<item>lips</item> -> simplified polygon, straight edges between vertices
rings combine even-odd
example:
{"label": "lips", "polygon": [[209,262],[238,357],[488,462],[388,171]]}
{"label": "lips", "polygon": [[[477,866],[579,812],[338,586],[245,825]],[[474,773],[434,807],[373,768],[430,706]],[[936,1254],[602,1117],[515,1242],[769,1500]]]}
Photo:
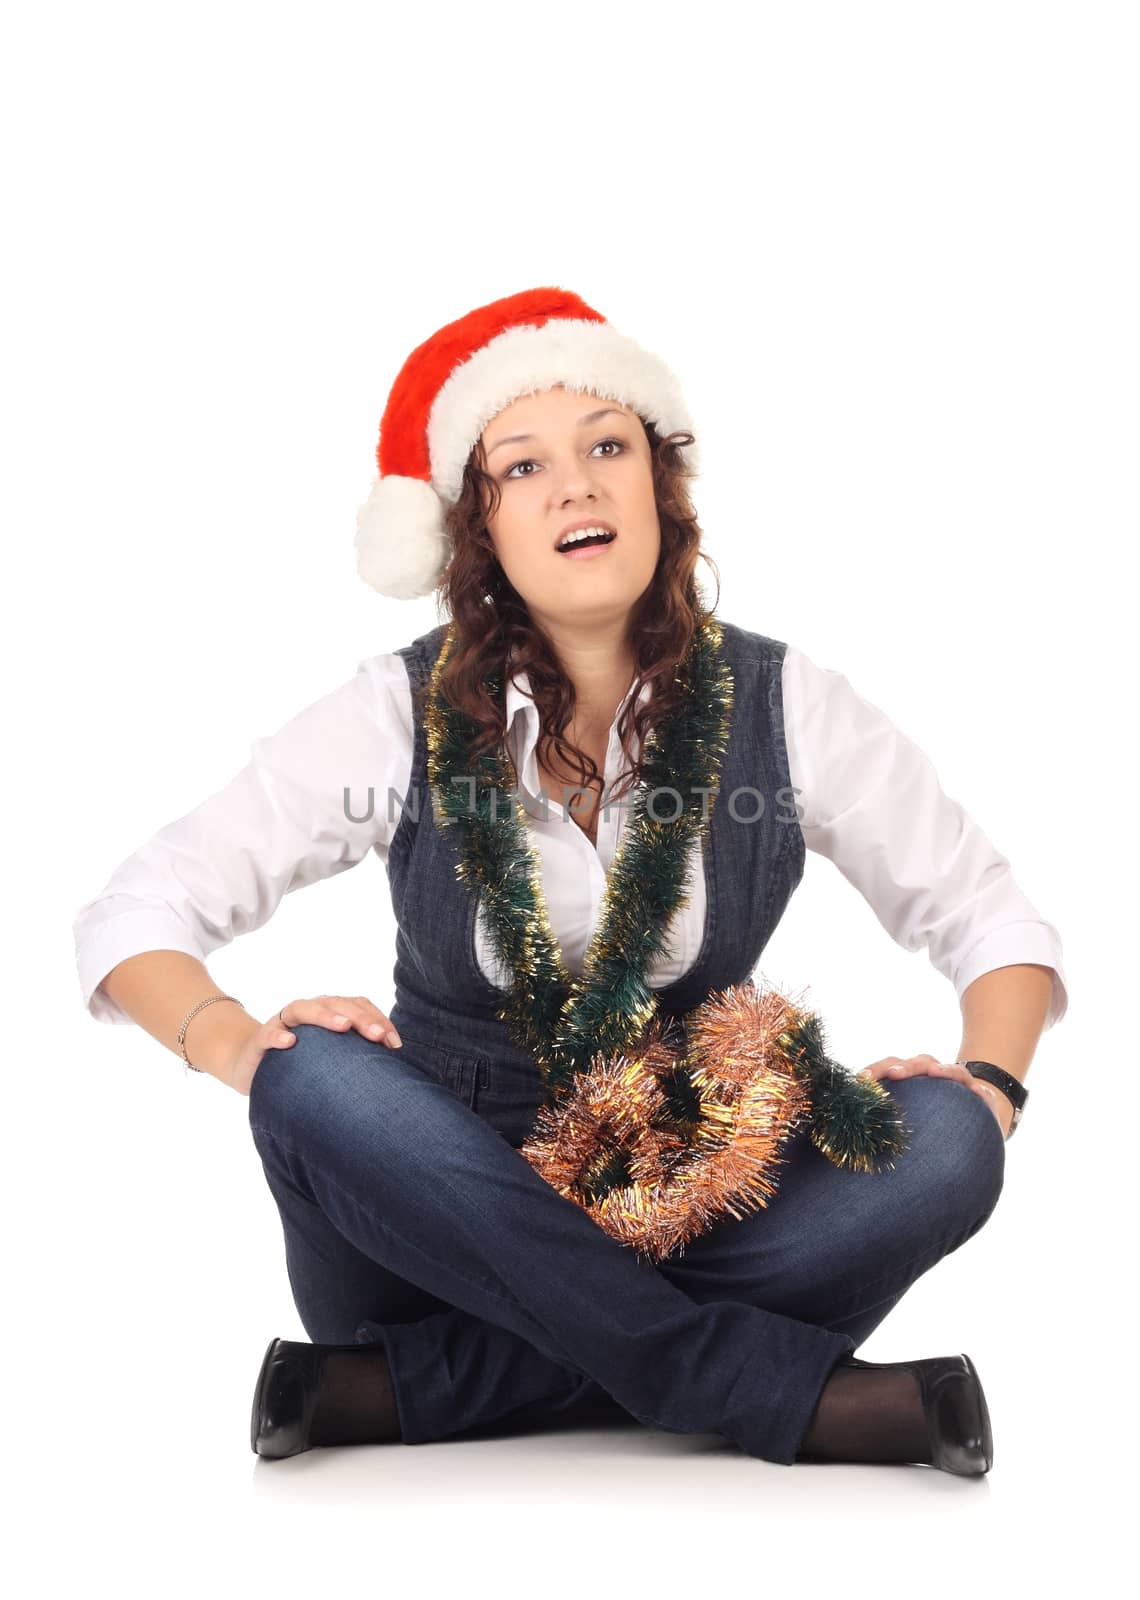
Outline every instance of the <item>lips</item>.
{"label": "lips", "polygon": [[564,562],[584,562],[599,558],[610,549],[616,541],[614,537],[608,537],[604,539],[593,539],[583,542],[574,543],[560,553],[560,559]]}
{"label": "lips", "polygon": [[591,528],[600,528],[612,533],[616,539],[617,531],[613,525],[602,519],[586,518],[565,526],[556,537],[554,548],[557,552],[563,541],[569,534]]}

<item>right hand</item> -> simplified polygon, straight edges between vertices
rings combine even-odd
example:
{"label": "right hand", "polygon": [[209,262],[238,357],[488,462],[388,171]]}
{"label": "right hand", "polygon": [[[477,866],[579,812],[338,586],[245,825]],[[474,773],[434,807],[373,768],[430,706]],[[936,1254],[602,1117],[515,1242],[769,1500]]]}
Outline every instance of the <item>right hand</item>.
{"label": "right hand", "polygon": [[[263,1024],[245,1040],[230,1068],[231,1087],[248,1097],[253,1078],[266,1051],[271,1048],[289,1048],[295,1041],[295,1034],[289,1029],[299,1023],[322,1026],[339,1033],[354,1028],[369,1040],[399,1048],[402,1042],[391,1020],[367,998],[322,995],[311,999],[298,999],[286,1002],[275,1016]],[[289,1019],[283,1018],[286,1010],[290,1012]]]}

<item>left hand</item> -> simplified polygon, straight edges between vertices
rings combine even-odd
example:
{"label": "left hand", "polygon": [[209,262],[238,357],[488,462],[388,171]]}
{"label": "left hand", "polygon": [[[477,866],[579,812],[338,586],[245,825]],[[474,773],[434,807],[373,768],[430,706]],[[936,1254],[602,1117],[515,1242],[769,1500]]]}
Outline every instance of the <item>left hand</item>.
{"label": "left hand", "polygon": [[862,1070],[855,1076],[889,1080],[918,1075],[958,1079],[984,1100],[996,1117],[1004,1138],[1008,1140],[1014,1108],[1005,1094],[984,1080],[974,1077],[965,1067],[955,1063],[942,1063],[930,1055],[921,1055],[910,1058],[887,1057]]}

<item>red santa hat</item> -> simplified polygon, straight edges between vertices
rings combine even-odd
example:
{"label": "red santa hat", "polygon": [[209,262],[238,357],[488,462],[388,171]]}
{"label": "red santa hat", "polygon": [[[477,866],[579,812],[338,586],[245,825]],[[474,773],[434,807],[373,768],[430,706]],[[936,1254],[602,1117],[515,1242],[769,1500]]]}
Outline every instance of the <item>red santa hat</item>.
{"label": "red santa hat", "polygon": [[[516,398],[557,385],[627,405],[663,434],[677,430],[694,431],[677,380],[662,360],[621,333],[576,294],[555,286],[519,292],[475,309],[443,327],[412,351],[395,379],[381,422],[376,457],[378,473],[367,500],[357,511],[356,553],[359,576],[380,594],[401,599],[427,595],[436,587],[450,556],[444,513],[460,496],[466,459],[487,424]],[[687,447],[687,464],[696,471],[696,445]]]}

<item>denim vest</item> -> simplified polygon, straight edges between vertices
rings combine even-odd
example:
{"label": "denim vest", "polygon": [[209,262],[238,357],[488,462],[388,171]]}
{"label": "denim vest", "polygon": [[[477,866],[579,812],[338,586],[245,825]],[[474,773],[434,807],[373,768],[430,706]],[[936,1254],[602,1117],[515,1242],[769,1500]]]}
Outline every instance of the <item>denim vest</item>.
{"label": "denim vest", "polygon": [[[387,867],[397,928],[392,1021],[418,1057],[517,1145],[525,1136],[545,1089],[536,1062],[513,1041],[495,1013],[507,993],[490,982],[477,963],[475,940],[478,903],[475,893],[457,876],[458,842],[436,823],[427,778],[425,729],[417,706],[410,790],[389,848]],[[662,1016],[681,1017],[713,992],[749,979],[804,872],[805,847],[791,786],[783,718],[782,677],[784,643],[718,619],[723,633],[722,653],[734,680],[731,726],[702,852],[706,892],[705,934],[695,962],[681,978],[653,990]],[[428,680],[447,633],[445,622],[399,650],[414,690]]]}

